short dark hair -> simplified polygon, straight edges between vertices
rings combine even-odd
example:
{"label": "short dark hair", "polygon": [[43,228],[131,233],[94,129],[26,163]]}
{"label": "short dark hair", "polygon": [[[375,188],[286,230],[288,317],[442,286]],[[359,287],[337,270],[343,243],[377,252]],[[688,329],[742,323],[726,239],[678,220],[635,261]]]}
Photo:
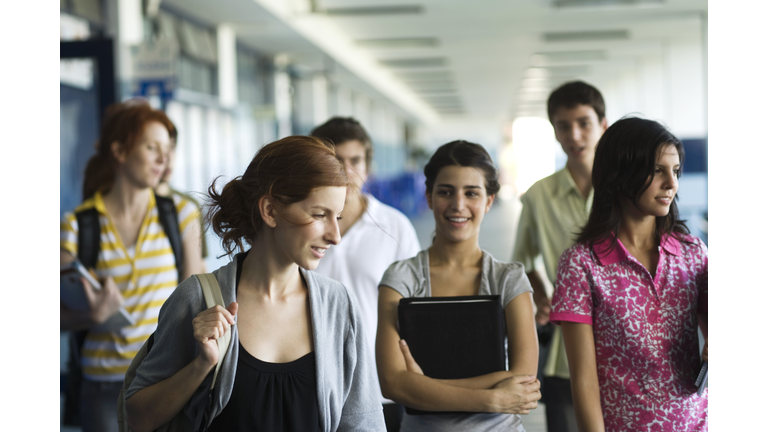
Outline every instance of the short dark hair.
{"label": "short dark hair", "polygon": [[496,195],[500,189],[500,184],[498,180],[498,171],[491,157],[485,149],[480,145],[462,140],[458,140],[443,145],[436,150],[425,167],[424,172],[426,178],[425,183],[427,193],[431,194],[436,178],[442,168],[448,166],[474,167],[482,171],[485,179],[485,188],[488,195]]}
{"label": "short dark hair", "polygon": [[[594,192],[591,212],[587,222],[576,239],[576,243],[597,242],[611,238],[612,233],[617,235],[622,216],[620,198],[626,198],[636,205],[640,197],[650,185],[650,180],[654,175],[655,166],[660,151],[667,146],[674,146],[680,156],[680,165],[683,165],[685,153],[681,141],[658,122],[634,117],[626,117],[619,120],[607,129],[600,139],[596,148],[592,176]],[[666,216],[656,218],[655,237],[658,242],[663,234],[690,234],[684,220],[680,220],[676,202],[679,196],[676,195]],[[611,244],[615,246],[615,236]]]}
{"label": "short dark hair", "polygon": [[605,104],[601,93],[593,86],[581,81],[572,81],[563,84],[552,92],[549,97],[547,103],[547,113],[551,123],[554,115],[560,107],[572,108],[579,104],[591,106],[597,115],[599,122],[605,118]]}
{"label": "short dark hair", "polygon": [[356,119],[349,117],[333,117],[321,125],[314,128],[309,135],[328,141],[334,145],[339,145],[352,140],[357,140],[365,147],[365,155],[366,167],[370,170],[373,154],[373,149],[371,140],[368,134],[362,126]]}

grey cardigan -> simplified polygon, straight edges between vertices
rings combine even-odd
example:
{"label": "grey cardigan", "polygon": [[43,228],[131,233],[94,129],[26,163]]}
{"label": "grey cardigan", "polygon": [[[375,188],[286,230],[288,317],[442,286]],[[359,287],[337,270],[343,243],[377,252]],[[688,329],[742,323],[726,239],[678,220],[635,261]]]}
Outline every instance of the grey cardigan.
{"label": "grey cardigan", "polygon": [[[358,307],[345,286],[338,282],[313,272],[299,269],[308,286],[316,367],[318,408],[322,431],[386,431],[383,413],[379,398],[375,362],[368,350]],[[190,277],[177,287],[161,308],[153,347],[137,370],[137,374],[125,397],[129,398],[139,390],[168,378],[191,362],[199,352],[193,336],[192,319],[206,308],[198,278]],[[234,384],[239,342],[236,322],[232,328],[232,337],[213,392],[212,401],[208,404],[208,393],[213,375],[212,371],[182,410],[194,425],[194,430],[199,430],[204,418],[206,428],[228,402]],[[230,263],[213,272],[220,285],[225,304],[236,300],[236,259]]]}

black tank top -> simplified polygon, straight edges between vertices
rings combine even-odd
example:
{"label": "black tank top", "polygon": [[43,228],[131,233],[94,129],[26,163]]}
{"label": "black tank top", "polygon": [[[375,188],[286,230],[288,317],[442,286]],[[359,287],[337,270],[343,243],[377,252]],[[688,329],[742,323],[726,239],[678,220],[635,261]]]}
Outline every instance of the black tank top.
{"label": "black tank top", "polygon": [[[321,430],[319,420],[314,351],[289,363],[270,363],[262,361],[249,354],[240,343],[234,384],[231,396],[223,410],[213,421],[208,431],[212,432],[293,431],[300,432]],[[238,286],[244,254],[239,254],[237,258],[238,267],[236,281]]]}

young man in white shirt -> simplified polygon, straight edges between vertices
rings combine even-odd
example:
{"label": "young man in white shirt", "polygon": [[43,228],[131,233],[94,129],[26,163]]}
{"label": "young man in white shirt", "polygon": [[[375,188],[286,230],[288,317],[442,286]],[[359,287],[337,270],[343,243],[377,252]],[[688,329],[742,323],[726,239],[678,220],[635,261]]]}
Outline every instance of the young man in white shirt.
{"label": "young man in white shirt", "polygon": [[[341,282],[353,292],[359,304],[370,352],[375,356],[375,343],[377,323],[378,287],[384,272],[393,262],[413,257],[421,250],[415,230],[406,216],[394,208],[380,202],[370,194],[361,191],[367,179],[373,152],[371,139],[359,122],[352,118],[334,117],[312,130],[311,135],[326,140],[335,146],[337,158],[344,166],[350,185],[347,190],[345,205],[339,225],[342,238],[340,243],[330,248],[315,271]],[[402,417],[403,407],[381,397],[388,431],[397,431]]]}

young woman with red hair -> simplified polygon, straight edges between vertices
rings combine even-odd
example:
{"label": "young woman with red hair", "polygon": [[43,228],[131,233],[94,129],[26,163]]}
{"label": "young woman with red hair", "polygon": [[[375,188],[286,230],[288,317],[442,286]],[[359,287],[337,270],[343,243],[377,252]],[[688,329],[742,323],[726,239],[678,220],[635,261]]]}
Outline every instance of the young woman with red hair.
{"label": "young woman with red hair", "polygon": [[[78,212],[96,210],[100,228],[100,246],[95,271],[104,288],[97,291],[84,281],[90,311],[84,312],[71,310],[62,305],[60,311],[60,330],[88,330],[81,352],[83,376],[79,401],[81,424],[84,431],[116,431],[116,401],[127,369],[135,353],[155,329],[159,308],[182,279],[202,271],[200,248],[200,228],[197,209],[187,201],[179,198],[174,199],[184,256],[183,263],[177,263],[168,238],[158,219],[158,211],[153,189],[158,183],[163,172],[170,144],[169,135],[176,129],[165,114],[142,102],[131,101],[110,106],[105,115],[100,137],[96,144],[97,154],[90,159],[86,168],[83,191],[84,201],[75,211],[65,214],[60,226],[60,264],[67,264],[79,257],[79,248],[90,245],[79,245]],[[137,323],[114,331],[104,331],[96,327],[118,311],[123,305]]]}
{"label": "young woman with red hair", "polygon": [[[192,277],[180,285],[162,308],[152,350],[138,367],[136,377],[125,395],[128,422],[135,431],[152,431],[182,412],[194,430],[223,431],[267,430],[304,431],[386,430],[377,388],[374,359],[367,346],[358,307],[351,293],[342,284],[313,272],[328,249],[340,241],[339,225],[348,183],[343,166],[337,161],[333,147],[316,138],[294,136],[267,145],[258,152],[243,175],[227,183],[220,192],[210,185],[208,221],[229,255],[240,250],[231,263],[214,271],[227,307],[206,308],[199,281]],[[218,337],[231,330],[231,340],[219,371],[213,393],[209,393],[219,354]]]}

